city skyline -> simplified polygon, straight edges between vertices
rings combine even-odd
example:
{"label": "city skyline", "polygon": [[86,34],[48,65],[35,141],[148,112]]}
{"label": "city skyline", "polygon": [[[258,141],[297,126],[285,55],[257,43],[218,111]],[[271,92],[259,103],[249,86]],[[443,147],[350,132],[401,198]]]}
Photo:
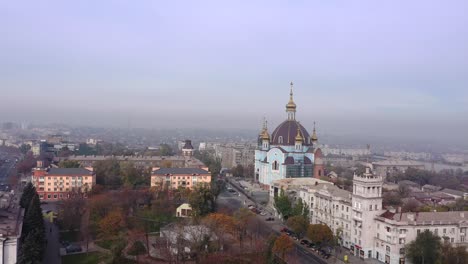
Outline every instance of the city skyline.
{"label": "city skyline", "polygon": [[55,122],[76,125],[127,127],[130,121],[132,127],[167,128],[219,128],[260,129],[263,116],[273,128],[286,117],[283,106],[287,103],[290,80],[295,83],[295,100],[298,106],[297,118],[310,130],[315,120],[319,133],[362,135],[377,135],[398,139],[413,138],[442,141],[466,140],[468,105],[467,73],[468,39],[467,19],[463,13],[467,4],[460,0],[450,4],[424,1],[386,4],[365,1],[359,6],[348,3],[306,3],[282,4],[270,2],[220,4],[212,1],[199,2],[195,4],[176,2],[166,3],[142,2],[138,4],[81,2],[72,4],[52,1],[46,4],[1,3],[0,30],[6,38],[0,45],[0,84],[3,98],[0,111],[10,113],[0,121]]}

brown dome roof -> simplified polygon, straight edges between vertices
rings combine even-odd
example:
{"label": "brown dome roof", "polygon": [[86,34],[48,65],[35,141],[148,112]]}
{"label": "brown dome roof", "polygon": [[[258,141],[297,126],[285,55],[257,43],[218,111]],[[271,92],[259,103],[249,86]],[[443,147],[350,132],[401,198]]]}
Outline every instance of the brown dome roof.
{"label": "brown dome roof", "polygon": [[[311,145],[309,140],[310,136],[306,129],[298,122],[294,120],[287,120],[282,123],[275,129],[271,135],[271,145],[290,145],[294,146],[296,139],[295,139],[298,132],[298,126],[303,139],[303,145],[307,146]],[[282,142],[280,141],[280,137],[282,138]]]}

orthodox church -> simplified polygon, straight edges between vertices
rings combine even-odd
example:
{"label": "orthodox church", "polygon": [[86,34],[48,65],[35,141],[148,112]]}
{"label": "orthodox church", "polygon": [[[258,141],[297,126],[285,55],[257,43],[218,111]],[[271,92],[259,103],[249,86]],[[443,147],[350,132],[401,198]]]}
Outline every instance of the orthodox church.
{"label": "orthodox church", "polygon": [[263,128],[258,137],[258,146],[255,152],[255,172],[256,180],[266,188],[269,188],[272,182],[276,180],[288,178],[313,177],[318,178],[324,175],[324,166],[321,151],[318,147],[318,140],[314,124],[313,132],[311,136],[306,128],[296,120],[296,105],[293,98],[293,83],[291,82],[289,101],[286,106],[287,119],[278,126],[270,135],[266,120],[263,125]]}

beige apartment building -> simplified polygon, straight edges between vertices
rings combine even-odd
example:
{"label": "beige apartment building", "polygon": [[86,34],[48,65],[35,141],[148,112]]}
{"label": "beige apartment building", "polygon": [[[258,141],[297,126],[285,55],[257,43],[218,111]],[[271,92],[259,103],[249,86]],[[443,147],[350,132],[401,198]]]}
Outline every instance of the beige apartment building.
{"label": "beige apartment building", "polygon": [[49,168],[45,169],[41,168],[37,168],[33,171],[32,182],[36,189],[41,200],[56,200],[65,199],[75,195],[82,195],[86,197],[87,192],[91,191],[96,182],[96,177],[91,169],[79,168]]}
{"label": "beige apartment building", "polygon": [[205,185],[205,186],[209,187],[211,183],[211,172],[208,171],[208,169],[192,168],[154,168],[152,172],[151,179],[151,186],[154,187],[166,187],[166,186],[170,189],[185,188],[192,189],[197,186]]}

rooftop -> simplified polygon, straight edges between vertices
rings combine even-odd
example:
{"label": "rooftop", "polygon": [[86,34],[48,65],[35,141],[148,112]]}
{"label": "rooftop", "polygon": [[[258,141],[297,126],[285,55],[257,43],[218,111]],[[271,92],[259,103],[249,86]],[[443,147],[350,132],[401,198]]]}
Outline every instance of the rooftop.
{"label": "rooftop", "polygon": [[171,174],[175,175],[182,174],[201,174],[210,175],[212,174],[208,171],[203,169],[197,168],[162,168],[154,170],[152,172],[153,175],[162,175]]}
{"label": "rooftop", "polygon": [[416,161],[408,160],[386,160],[382,161],[374,162],[371,164],[378,166],[425,166],[421,163]]}
{"label": "rooftop", "polygon": [[468,221],[468,211],[452,211],[448,212],[430,212],[408,213],[394,213],[386,212],[379,216],[389,219],[400,222],[410,222],[418,224],[446,224],[456,222],[464,221]]}
{"label": "rooftop", "polygon": [[317,184],[322,184],[333,185],[333,183],[331,182],[326,181],[314,178],[310,178],[309,177],[305,178],[289,178],[277,180],[272,183],[273,186],[282,188],[286,190],[291,187],[312,186],[316,185]]}
{"label": "rooftop", "polygon": [[57,176],[68,175],[76,175],[81,176],[88,175],[92,175],[93,173],[92,171],[82,168],[50,168],[47,174],[48,176],[52,176],[57,175]]}

